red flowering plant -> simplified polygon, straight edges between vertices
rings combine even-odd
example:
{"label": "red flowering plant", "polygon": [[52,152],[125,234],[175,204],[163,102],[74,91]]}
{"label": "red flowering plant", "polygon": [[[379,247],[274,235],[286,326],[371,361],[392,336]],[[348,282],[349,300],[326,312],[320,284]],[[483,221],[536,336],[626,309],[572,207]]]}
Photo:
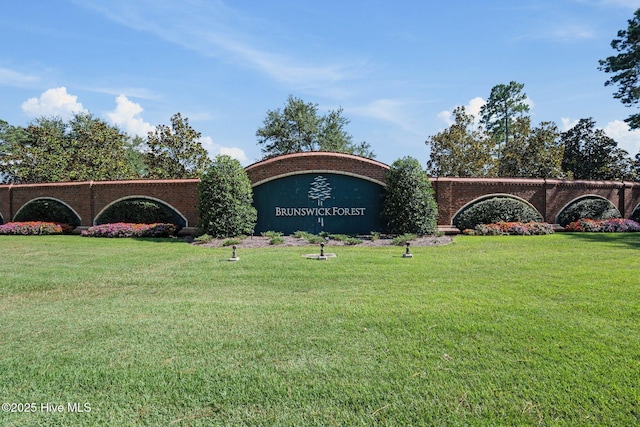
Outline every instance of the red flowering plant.
{"label": "red flowering plant", "polygon": [[498,223],[484,224],[479,224],[474,228],[473,233],[475,235],[542,235],[552,234],[554,232],[552,227],[550,224],[539,222],[530,222],[526,223],[518,222],[496,222]]}
{"label": "red flowering plant", "polygon": [[629,219],[618,218],[614,218],[599,220],[589,219],[585,218],[568,224],[565,227],[565,231],[574,232],[636,232],[640,231],[640,223]]}
{"label": "red flowering plant", "polygon": [[145,224],[123,223],[111,223],[93,226],[82,232],[81,235],[87,237],[102,237],[113,238],[136,237],[168,237],[175,234],[177,227],[173,224],[163,223]]}
{"label": "red flowering plant", "polygon": [[37,221],[30,221],[26,222],[11,222],[1,225],[0,226],[0,235],[52,235],[67,234],[71,233],[74,227],[72,225],[49,222]]}

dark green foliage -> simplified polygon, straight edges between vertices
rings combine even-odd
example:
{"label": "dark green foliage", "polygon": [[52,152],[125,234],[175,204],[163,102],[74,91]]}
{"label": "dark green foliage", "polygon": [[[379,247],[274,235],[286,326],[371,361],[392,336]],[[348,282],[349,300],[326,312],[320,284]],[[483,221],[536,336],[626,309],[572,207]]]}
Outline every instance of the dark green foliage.
{"label": "dark green foliage", "polygon": [[633,162],[626,151],[619,148],[616,141],[606,135],[603,130],[595,128],[595,122],[592,118],[582,119],[572,128],[562,134],[562,139],[565,148],[562,163],[562,169],[574,179],[599,180],[635,180],[636,176],[633,166]]}
{"label": "dark green foliage", "polygon": [[539,212],[521,200],[507,197],[495,197],[489,199],[483,200],[473,204],[465,209],[456,216],[453,221],[454,225],[461,230],[470,229],[474,229],[477,224],[488,224],[500,222],[541,222],[543,219]]}
{"label": "dark green foliage", "polygon": [[[525,85],[512,80],[508,85],[504,84],[499,84],[493,87],[487,101],[482,107],[480,111],[480,124],[484,125],[486,129],[492,137],[498,148],[498,159],[502,160],[502,151],[509,143],[513,133],[512,127],[514,126],[517,114],[521,116],[525,113],[529,111],[529,105],[526,103],[527,97],[523,90]],[[505,164],[499,164],[498,176],[508,176],[507,172],[500,169]]]}
{"label": "dark green foliage", "polygon": [[590,197],[586,197],[572,203],[562,210],[558,216],[557,223],[563,227],[570,223],[571,223],[580,219],[593,219],[598,220],[614,218],[620,218],[621,216],[617,208],[608,200],[600,198]]}
{"label": "dark green foliage", "polygon": [[382,215],[390,232],[396,234],[413,233],[421,235],[435,235],[437,231],[437,206],[434,199],[432,186],[430,181],[417,159],[410,157],[405,157],[394,162],[387,173],[386,180],[387,185],[382,210]]}
{"label": "dark green foliage", "polygon": [[[618,90],[614,93],[614,98],[619,100],[626,106],[630,106],[637,105],[640,100],[640,89],[638,68],[640,64],[640,9],[637,9],[634,14],[633,19],[629,20],[627,29],[618,31],[617,36],[619,37],[611,42],[611,46],[618,54],[599,61],[601,71],[608,73],[612,73],[612,77],[605,82],[605,86],[614,85],[618,86]],[[635,113],[629,116],[625,121],[633,129],[640,128],[640,114]]]}
{"label": "dark green foliage", "polygon": [[198,228],[216,238],[233,237],[241,235],[249,235],[255,227],[257,216],[256,210],[252,205],[253,194],[250,181],[239,161],[225,155],[217,155],[211,167],[206,171],[198,185],[200,221]]}
{"label": "dark green foliage", "polygon": [[5,141],[3,158],[0,162],[0,172],[5,182],[18,183],[25,183],[129,179],[138,177],[128,159],[126,149],[129,137],[117,128],[87,113],[78,113],[68,123],[59,118],[38,118],[23,131],[13,130],[10,137],[1,136]]}
{"label": "dark green foliage", "polygon": [[155,131],[149,133],[147,139],[148,152],[144,154],[144,161],[148,178],[161,179],[196,178],[200,176],[211,164],[207,151],[202,145],[200,141],[201,134],[193,129],[190,125],[187,117],[183,118],[179,112],[171,117],[171,126],[161,125],[157,126]]}
{"label": "dark green foliage", "polygon": [[407,242],[409,242],[416,239],[417,235],[410,233],[406,233],[401,235],[397,236],[392,239],[392,244],[396,246],[405,246]]}
{"label": "dark green foliage", "polygon": [[158,202],[145,199],[130,199],[115,203],[106,209],[100,214],[96,220],[96,224],[119,223],[151,224],[157,223],[168,223],[182,226],[186,225],[184,220],[178,214],[168,207]]}
{"label": "dark green foliage", "polygon": [[629,219],[634,220],[632,221],[640,222],[640,206],[637,206],[632,213]]}
{"label": "dark green foliage", "polygon": [[343,114],[343,109],[333,110],[325,115],[318,115],[318,105],[313,103],[306,103],[301,99],[290,96],[284,109],[269,110],[261,128],[255,132],[265,158],[273,157],[286,154],[310,151],[329,151],[353,154],[371,158],[376,157],[368,143],[362,142],[357,144],[352,141],[352,136],[344,129],[350,122]]}
{"label": "dark green foliage", "polygon": [[80,220],[74,212],[67,206],[53,199],[39,199],[28,203],[18,211],[13,221],[20,222],[37,221],[67,224],[78,226],[81,224]]}

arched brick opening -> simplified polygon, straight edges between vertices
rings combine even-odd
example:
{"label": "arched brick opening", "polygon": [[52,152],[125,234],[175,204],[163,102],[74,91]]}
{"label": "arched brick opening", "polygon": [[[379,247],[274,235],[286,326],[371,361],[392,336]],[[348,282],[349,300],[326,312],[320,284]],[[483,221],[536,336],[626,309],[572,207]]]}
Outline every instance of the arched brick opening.
{"label": "arched brick opening", "polygon": [[[14,221],[22,221],[26,220],[33,221],[38,220],[60,222],[67,222],[74,226],[78,226],[81,225],[82,221],[80,216],[75,209],[65,202],[54,197],[37,197],[30,200],[21,206],[15,214],[13,218]],[[37,217],[21,218],[30,207],[30,206],[38,202],[51,202],[55,205],[57,205],[65,217],[68,217],[69,220],[53,218],[49,218],[45,213],[43,217]]]}
{"label": "arched brick opening", "polygon": [[525,204],[535,211],[543,218],[543,215],[535,206],[525,199],[512,194],[502,193],[494,193],[492,194],[488,194],[477,198],[467,203],[463,206],[454,214],[452,218],[451,225],[455,224],[460,214],[470,207],[480,202],[497,197],[502,198],[508,198],[516,200]]}
{"label": "arched brick opening", "polygon": [[607,198],[603,196],[596,194],[587,194],[575,198],[570,201],[563,206],[557,213],[554,219],[555,223],[559,223],[559,219],[564,212],[566,210],[573,205],[583,200],[591,199],[595,199],[604,200],[608,202],[611,207],[617,210],[620,215],[620,212],[613,202]]}
{"label": "arched brick opening", "polygon": [[149,201],[154,203],[173,214],[179,227],[188,227],[189,223],[187,218],[180,211],[170,204],[160,199],[148,196],[140,195],[129,196],[123,197],[113,201],[105,206],[93,219],[93,224],[98,225],[103,223],[101,217],[111,208],[122,202],[131,201]]}
{"label": "arched brick opening", "polygon": [[630,219],[632,219],[636,221],[640,221],[640,203],[636,205],[629,216]]}

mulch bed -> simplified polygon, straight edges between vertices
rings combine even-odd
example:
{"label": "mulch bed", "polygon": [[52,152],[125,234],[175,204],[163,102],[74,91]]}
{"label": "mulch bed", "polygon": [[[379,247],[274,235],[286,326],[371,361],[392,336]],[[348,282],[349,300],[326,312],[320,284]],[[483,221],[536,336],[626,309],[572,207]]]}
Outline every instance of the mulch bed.
{"label": "mulch bed", "polygon": [[[284,243],[276,245],[270,245],[270,237],[256,236],[245,238],[237,247],[248,248],[277,247],[308,246],[319,246],[319,244],[312,244],[303,238],[296,238],[292,236],[283,236]],[[433,236],[421,237],[411,241],[411,246],[435,246],[452,243],[452,236]],[[361,243],[354,246],[361,247],[367,247],[388,246],[392,246],[392,239],[388,238],[382,238],[374,240],[363,238]],[[205,247],[222,247],[223,242],[229,239],[214,239],[206,243],[199,243],[191,241],[193,244]],[[330,240],[324,244],[328,248],[334,246],[347,246],[344,242],[335,240]]]}

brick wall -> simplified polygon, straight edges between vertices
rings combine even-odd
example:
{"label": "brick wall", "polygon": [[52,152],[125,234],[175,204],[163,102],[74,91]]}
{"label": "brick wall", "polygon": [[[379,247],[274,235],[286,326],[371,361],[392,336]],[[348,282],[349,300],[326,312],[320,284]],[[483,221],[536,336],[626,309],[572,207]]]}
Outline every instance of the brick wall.
{"label": "brick wall", "polygon": [[[545,221],[553,223],[560,210],[573,200],[586,195],[598,195],[611,201],[620,211],[624,217],[629,217],[640,202],[640,183],[601,181],[581,181],[525,179],[431,178],[439,209],[438,224],[450,225],[456,213],[470,202],[490,195],[507,194],[523,199],[535,207],[543,216]],[[90,226],[98,214],[110,204],[123,198],[141,196],[159,200],[171,206],[186,218],[189,226],[196,226],[198,217],[197,179],[147,180],[55,183],[24,185],[0,185],[0,214],[4,222],[11,221],[20,208],[33,199],[44,197],[57,199],[71,207],[79,215],[83,226]],[[352,155],[322,152],[312,152],[287,155],[262,161],[246,167],[246,171],[253,185],[279,177],[297,173],[324,172],[330,171],[358,176],[383,183],[389,167],[383,163]]]}
{"label": "brick wall", "polygon": [[185,217],[189,226],[194,226],[197,222],[197,205],[198,201],[197,192],[198,179],[185,179],[181,180],[146,180],[56,183],[42,184],[9,185],[0,186],[0,212],[5,223],[11,221],[21,207],[32,200],[43,197],[55,199],[71,207],[80,217],[82,226],[91,226],[97,215],[110,204],[118,200],[129,197],[141,196],[159,200],[171,206]]}

